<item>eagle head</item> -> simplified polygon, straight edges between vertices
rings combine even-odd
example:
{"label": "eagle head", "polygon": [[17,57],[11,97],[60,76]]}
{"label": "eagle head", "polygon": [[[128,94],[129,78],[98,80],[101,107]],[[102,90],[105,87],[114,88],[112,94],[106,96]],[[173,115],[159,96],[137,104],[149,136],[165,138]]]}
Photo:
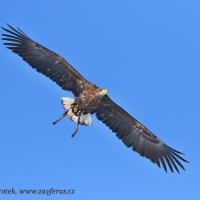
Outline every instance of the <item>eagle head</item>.
{"label": "eagle head", "polygon": [[102,97],[106,95],[107,95],[108,91],[105,89],[98,89],[96,93],[96,96]]}

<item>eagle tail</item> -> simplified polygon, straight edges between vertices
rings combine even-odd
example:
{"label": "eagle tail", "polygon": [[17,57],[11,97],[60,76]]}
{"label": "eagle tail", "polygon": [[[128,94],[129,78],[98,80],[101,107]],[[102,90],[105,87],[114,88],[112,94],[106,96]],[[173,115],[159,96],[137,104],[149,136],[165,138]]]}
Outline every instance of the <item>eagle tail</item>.
{"label": "eagle tail", "polygon": [[[67,97],[62,97],[61,100],[61,102],[65,111],[67,111],[67,115],[69,118],[70,119],[76,123],[78,123],[78,116],[75,115],[71,108],[71,106],[75,101],[75,99]],[[91,125],[92,121],[91,114],[87,113],[89,114],[81,114],[80,118],[79,122],[80,120],[80,124],[85,125]]]}

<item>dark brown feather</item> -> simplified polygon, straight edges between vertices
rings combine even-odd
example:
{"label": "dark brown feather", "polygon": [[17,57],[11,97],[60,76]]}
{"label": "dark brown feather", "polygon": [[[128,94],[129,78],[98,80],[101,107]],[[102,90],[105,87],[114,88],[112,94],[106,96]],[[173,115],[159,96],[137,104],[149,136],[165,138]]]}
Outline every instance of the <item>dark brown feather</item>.
{"label": "dark brown feather", "polygon": [[8,28],[4,28],[2,27],[7,34],[2,34],[3,37],[2,40],[9,41],[4,43],[7,47],[9,49],[20,56],[29,64],[39,72],[45,75],[51,79],[59,85],[62,89],[72,91],[75,96],[79,96],[86,86],[93,85],[78,73],[67,61],[57,54],[41,45],[31,39],[23,32],[19,29],[16,29],[8,25]]}
{"label": "dark brown feather", "polygon": [[132,117],[124,110],[115,103],[107,96],[105,96],[96,114],[97,118],[107,125],[112,131],[116,133],[117,137],[122,140],[124,144],[128,147],[130,147],[141,155],[149,159],[159,167],[160,167],[160,162],[167,173],[167,165],[172,173],[174,169],[179,173],[178,166],[184,170],[184,168],[180,161],[188,162],[180,156],[182,153],[169,147],[169,146],[164,143],[138,121]]}

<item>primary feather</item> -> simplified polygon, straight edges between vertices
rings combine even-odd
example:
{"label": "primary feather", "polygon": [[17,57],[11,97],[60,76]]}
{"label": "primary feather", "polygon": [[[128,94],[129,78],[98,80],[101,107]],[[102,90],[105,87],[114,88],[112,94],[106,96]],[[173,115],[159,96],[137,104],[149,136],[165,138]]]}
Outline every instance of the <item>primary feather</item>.
{"label": "primary feather", "polygon": [[78,96],[84,88],[85,84],[91,84],[79,74],[66,60],[54,52],[48,49],[36,42],[31,39],[24,33],[20,29],[16,29],[8,25],[9,29],[2,27],[8,34],[2,34],[3,37],[2,40],[8,41],[3,44],[9,49],[21,57],[29,64],[39,72],[43,74],[48,77],[59,85],[62,89],[71,91],[76,96]]}
{"label": "primary feather", "polygon": [[167,164],[172,173],[174,169],[179,173],[178,165],[184,170],[185,169],[181,163],[181,161],[188,162],[181,157],[182,153],[175,150],[170,147],[163,142],[158,138],[143,125],[131,116],[123,109],[115,103],[107,96],[105,96],[101,105],[98,110],[96,114],[97,118],[105,124],[114,132],[115,132],[117,137],[122,140],[125,145],[132,148],[132,150],[137,152],[141,155],[149,159],[160,167],[162,165],[165,171],[167,172],[167,168],[166,166]]}

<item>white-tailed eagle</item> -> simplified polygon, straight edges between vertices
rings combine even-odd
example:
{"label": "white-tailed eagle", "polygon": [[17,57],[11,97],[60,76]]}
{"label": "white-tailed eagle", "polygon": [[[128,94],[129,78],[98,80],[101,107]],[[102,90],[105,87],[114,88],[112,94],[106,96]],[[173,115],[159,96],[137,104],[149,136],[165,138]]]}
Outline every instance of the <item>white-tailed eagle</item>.
{"label": "white-tailed eagle", "polygon": [[175,169],[179,174],[179,168],[185,169],[182,162],[188,162],[182,157],[182,153],[172,148],[163,142],[143,125],[126,112],[126,111],[114,102],[112,100],[108,95],[106,89],[99,88],[87,80],[70,65],[64,58],[34,41],[18,28],[14,28],[9,25],[6,28],[2,27],[5,32],[2,36],[2,40],[7,41],[3,44],[9,49],[20,56],[34,69],[48,77],[59,85],[62,89],[70,91],[74,94],[75,99],[63,97],[62,102],[64,109],[64,113],[61,118],[55,121],[54,124],[66,116],[72,120],[78,125],[72,135],[73,137],[77,132],[79,124],[86,125],[91,124],[91,115],[95,114],[97,118],[110,128],[123,143],[128,147],[137,152],[141,155],[149,159],[159,167],[163,167],[165,171],[169,168],[172,173]]}

